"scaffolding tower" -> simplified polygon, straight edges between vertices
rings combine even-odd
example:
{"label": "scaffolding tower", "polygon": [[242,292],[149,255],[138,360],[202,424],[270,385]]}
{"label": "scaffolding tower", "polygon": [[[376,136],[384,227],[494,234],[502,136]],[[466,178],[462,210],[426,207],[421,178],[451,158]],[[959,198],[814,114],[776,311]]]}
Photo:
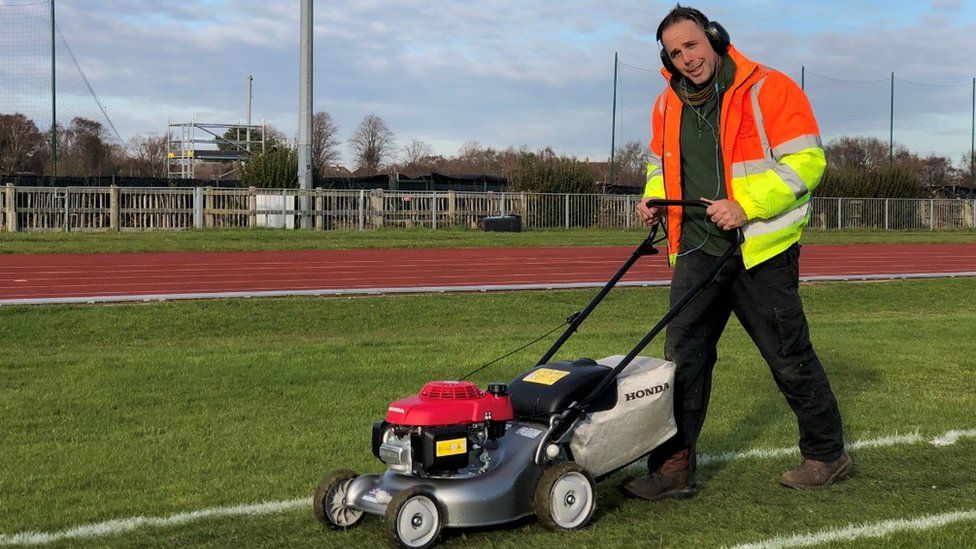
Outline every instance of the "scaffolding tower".
{"label": "scaffolding tower", "polygon": [[265,140],[266,128],[262,125],[199,123],[194,120],[188,123],[169,123],[167,130],[167,179],[195,179],[195,163],[204,161],[228,163],[238,161],[247,162],[251,155],[265,150]]}

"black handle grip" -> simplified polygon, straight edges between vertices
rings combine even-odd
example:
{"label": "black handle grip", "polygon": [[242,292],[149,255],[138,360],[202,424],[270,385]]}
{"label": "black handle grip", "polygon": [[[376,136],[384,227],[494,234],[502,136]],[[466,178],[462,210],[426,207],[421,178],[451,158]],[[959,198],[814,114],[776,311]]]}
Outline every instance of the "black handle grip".
{"label": "black handle grip", "polygon": [[709,204],[707,202],[700,200],[682,200],[660,199],[656,199],[652,198],[647,200],[644,204],[648,207],[657,207],[680,206],[685,207],[689,206],[696,207],[708,208]]}

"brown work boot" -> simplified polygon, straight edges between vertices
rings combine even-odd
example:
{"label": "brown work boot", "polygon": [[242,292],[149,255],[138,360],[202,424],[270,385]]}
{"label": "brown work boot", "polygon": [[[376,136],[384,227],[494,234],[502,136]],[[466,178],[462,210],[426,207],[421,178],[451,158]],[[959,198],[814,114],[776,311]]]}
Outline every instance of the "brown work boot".
{"label": "brown work boot", "polygon": [[845,452],[833,462],[826,462],[804,458],[799,466],[791,470],[783,472],[780,477],[780,483],[784,486],[797,489],[814,489],[826,487],[834,482],[843,478],[849,473],[852,467],[852,458]]}
{"label": "brown work boot", "polygon": [[656,471],[646,476],[639,477],[629,476],[622,480],[618,488],[625,496],[654,501],[672,497],[684,499],[696,496],[692,450],[684,449],[673,455]]}

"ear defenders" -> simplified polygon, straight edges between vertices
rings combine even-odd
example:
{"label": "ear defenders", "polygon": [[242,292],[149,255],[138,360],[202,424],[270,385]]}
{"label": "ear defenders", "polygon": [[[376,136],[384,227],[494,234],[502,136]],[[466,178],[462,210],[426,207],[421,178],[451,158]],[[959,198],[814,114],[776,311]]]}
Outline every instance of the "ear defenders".
{"label": "ear defenders", "polygon": [[[710,45],[719,56],[723,56],[728,50],[730,43],[730,35],[718,22],[709,20],[701,11],[693,8],[681,8],[688,11],[681,15],[687,15],[686,19],[692,20],[702,28],[706,35]],[[663,46],[662,37],[664,29],[659,26],[656,38],[661,45],[660,54],[661,60],[664,67],[673,74],[677,72],[676,68],[672,62],[668,53]]]}

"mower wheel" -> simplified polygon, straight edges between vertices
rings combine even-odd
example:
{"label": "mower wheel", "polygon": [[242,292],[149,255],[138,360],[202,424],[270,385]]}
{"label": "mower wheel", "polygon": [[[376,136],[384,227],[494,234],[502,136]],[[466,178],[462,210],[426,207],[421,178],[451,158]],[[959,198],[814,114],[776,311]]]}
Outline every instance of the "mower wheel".
{"label": "mower wheel", "polygon": [[588,472],[574,462],[563,462],[551,466],[544,471],[538,482],[533,499],[533,508],[540,523],[548,529],[558,531],[570,531],[584,528],[591,518],[596,508],[596,493],[594,480]]}
{"label": "mower wheel", "polygon": [[433,495],[419,487],[411,487],[398,492],[392,499],[388,505],[385,516],[388,534],[401,547],[414,549],[431,547],[436,543],[444,524],[446,517],[442,507]]}
{"label": "mower wheel", "polygon": [[358,476],[353,470],[340,469],[325,475],[318,485],[314,493],[313,508],[316,518],[323,524],[334,530],[344,530],[360,523],[364,515],[362,510],[347,506],[344,502],[350,484]]}

